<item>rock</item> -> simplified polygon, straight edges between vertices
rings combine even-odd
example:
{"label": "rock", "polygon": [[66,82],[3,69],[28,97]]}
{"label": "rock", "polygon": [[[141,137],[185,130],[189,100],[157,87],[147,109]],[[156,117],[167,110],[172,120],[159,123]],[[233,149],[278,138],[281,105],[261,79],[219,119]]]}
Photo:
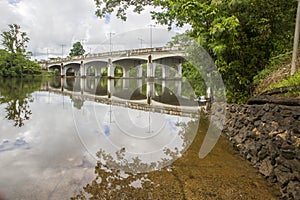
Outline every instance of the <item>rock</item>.
{"label": "rock", "polygon": [[278,181],[281,185],[281,187],[287,186],[286,185],[289,181],[292,175],[291,174],[291,173],[281,171],[280,169],[276,168],[274,170],[274,174],[275,174]]}
{"label": "rock", "polygon": [[259,172],[265,176],[268,177],[273,173],[274,167],[271,165],[271,161],[268,159],[264,159],[266,160],[263,160],[260,167],[259,168]]}
{"label": "rock", "polygon": [[291,160],[295,158],[296,156],[296,154],[294,150],[286,149],[288,150],[281,150],[281,155],[285,158],[289,160]]}
{"label": "rock", "polygon": [[282,199],[300,199],[299,193],[300,167],[300,106],[294,106],[271,104],[255,105],[253,102],[249,106],[233,105],[227,107],[227,113],[228,118],[223,133],[227,134],[233,145],[240,154],[243,157],[251,162],[254,166],[258,167],[259,172],[268,178],[270,182],[275,183],[277,180],[281,185]]}
{"label": "rock", "polygon": [[269,111],[270,109],[270,105],[269,104],[265,104],[263,107],[264,112],[265,111]]}
{"label": "rock", "polygon": [[[292,160],[288,161],[290,162],[291,168],[293,172],[297,172],[300,173],[300,161],[297,159]],[[299,176],[299,180],[300,182],[300,178]]]}
{"label": "rock", "polygon": [[287,193],[290,194],[288,195],[293,197],[293,199],[297,200],[295,199],[300,199],[300,185],[299,181],[290,181],[288,185],[287,186]]}
{"label": "rock", "polygon": [[262,160],[267,157],[268,153],[267,149],[265,148],[267,147],[263,147],[259,152],[258,154],[258,158],[261,160]]}

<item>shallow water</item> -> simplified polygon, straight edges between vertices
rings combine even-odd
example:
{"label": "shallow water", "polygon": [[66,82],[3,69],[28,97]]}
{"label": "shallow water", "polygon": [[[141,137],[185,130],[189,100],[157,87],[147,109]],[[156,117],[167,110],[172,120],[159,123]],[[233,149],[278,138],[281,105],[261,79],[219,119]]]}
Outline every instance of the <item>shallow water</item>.
{"label": "shallow water", "polygon": [[[106,79],[101,81],[76,79],[58,79],[48,80],[32,79],[28,80],[8,79],[0,81],[0,161],[0,199],[87,199],[91,197],[98,199],[276,199],[278,189],[269,185],[250,164],[236,155],[231,146],[224,137],[220,137],[213,149],[204,159],[199,159],[199,152],[210,122],[202,115],[199,119],[198,112],[179,115],[174,111],[176,103],[184,101],[175,95],[175,89],[169,93],[167,89],[166,95],[161,95],[153,98],[152,105],[163,106],[166,113],[159,112],[146,104],[144,87],[137,93],[138,83],[128,82],[134,89],[126,90],[130,97],[136,104],[129,105],[124,87],[127,83],[114,82],[115,101],[107,98],[107,92],[111,89]],[[171,102],[171,106],[164,105],[167,100]],[[188,106],[196,106],[192,101]]]}

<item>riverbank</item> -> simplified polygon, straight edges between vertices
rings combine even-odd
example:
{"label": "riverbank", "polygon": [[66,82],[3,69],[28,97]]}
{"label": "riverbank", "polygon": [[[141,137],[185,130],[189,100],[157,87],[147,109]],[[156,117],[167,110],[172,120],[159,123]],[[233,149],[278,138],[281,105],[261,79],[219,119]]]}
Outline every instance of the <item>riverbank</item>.
{"label": "riverbank", "polygon": [[223,133],[227,135],[233,146],[240,154],[242,157],[251,162],[254,167],[271,183],[279,185],[282,196],[282,199],[300,199],[300,186],[299,182],[300,178],[300,106],[291,106],[265,103],[267,104],[239,105],[228,105],[227,107],[225,127],[224,126]]}

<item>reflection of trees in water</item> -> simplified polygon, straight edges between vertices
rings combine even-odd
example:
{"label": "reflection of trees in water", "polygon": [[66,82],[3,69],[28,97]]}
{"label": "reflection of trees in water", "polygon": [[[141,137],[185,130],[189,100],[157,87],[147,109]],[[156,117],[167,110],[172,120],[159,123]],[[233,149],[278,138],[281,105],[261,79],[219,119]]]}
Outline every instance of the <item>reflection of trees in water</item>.
{"label": "reflection of trees in water", "polygon": [[6,109],[6,118],[15,122],[14,125],[20,127],[24,125],[24,121],[29,120],[30,116],[32,113],[29,106],[29,103],[33,102],[33,98],[30,94],[40,89],[42,80],[40,78],[28,79],[12,79],[0,79],[0,104],[6,104],[5,111]]}
{"label": "reflection of trees in water", "polygon": [[83,106],[84,104],[84,100],[80,98],[72,97],[71,97],[73,104],[74,107],[80,110]]}
{"label": "reflection of trees in water", "polygon": [[54,88],[61,88],[61,77],[55,76],[53,78],[52,76],[52,81],[50,82],[50,86]]}
{"label": "reflection of trees in water", "polygon": [[[125,148],[116,152],[117,158],[116,160],[110,155],[101,150],[96,154],[100,159],[95,167],[95,171],[96,177],[92,182],[83,187],[83,189],[77,196],[70,198],[74,200],[77,199],[144,199],[186,199],[183,184],[184,184],[178,177],[179,175],[176,169],[177,161],[168,163],[164,168],[157,170],[153,170],[159,166],[164,162],[168,162],[170,160],[162,160],[161,162],[153,163],[142,163],[140,159],[137,157],[130,163],[124,159]],[[191,133],[198,127],[198,121],[192,121],[187,123],[178,124],[176,125],[184,127],[180,132],[180,136],[183,141],[183,146],[189,147],[194,140],[195,134]],[[187,159],[187,154],[191,153],[194,154],[194,151],[185,151],[186,149],[179,151],[179,146],[177,150],[164,149],[164,153],[175,159],[182,156]],[[137,168],[152,169],[148,172],[139,173],[133,170]]]}

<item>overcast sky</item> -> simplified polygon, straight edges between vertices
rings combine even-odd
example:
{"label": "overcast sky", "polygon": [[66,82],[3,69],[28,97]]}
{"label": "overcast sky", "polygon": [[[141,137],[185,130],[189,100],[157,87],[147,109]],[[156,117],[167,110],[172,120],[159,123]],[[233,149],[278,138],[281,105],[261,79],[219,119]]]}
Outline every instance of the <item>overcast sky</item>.
{"label": "overcast sky", "polygon": [[[116,18],[114,15],[108,16],[104,19],[97,18],[94,13],[96,9],[94,0],[0,0],[0,32],[8,30],[8,24],[15,23],[21,25],[21,30],[26,32],[30,39],[28,50],[34,53],[35,58],[39,59],[46,56],[51,57],[61,56],[63,51],[64,57],[68,54],[71,47],[74,42],[78,41],[82,42],[87,53],[93,53],[109,51],[110,43],[110,32],[114,33],[112,36],[112,50],[146,47],[150,47],[150,24],[155,24],[155,21],[151,21],[151,17],[149,13],[152,8],[150,7],[146,8],[146,11],[139,15],[132,12],[128,12],[128,18],[126,22]],[[166,27],[156,25],[152,33],[152,46],[162,46],[177,32],[183,31],[174,27],[173,32],[168,32]]]}

